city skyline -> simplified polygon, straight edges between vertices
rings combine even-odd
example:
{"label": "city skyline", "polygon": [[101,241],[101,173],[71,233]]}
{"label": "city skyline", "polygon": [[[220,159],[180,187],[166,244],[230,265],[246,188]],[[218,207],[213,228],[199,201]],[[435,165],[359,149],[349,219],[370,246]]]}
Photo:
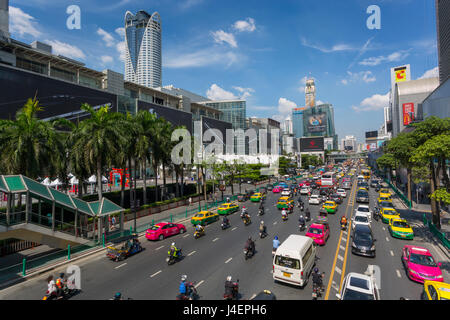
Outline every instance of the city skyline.
{"label": "city skyline", "polygon": [[[383,108],[389,104],[389,68],[411,63],[412,80],[437,75],[436,16],[433,2],[415,0],[415,6],[406,6],[410,1],[389,2],[375,1],[382,9],[382,26],[380,30],[370,30],[365,26],[369,2],[349,1],[340,6],[329,0],[310,5],[288,1],[279,9],[268,3],[261,4],[265,10],[255,11],[253,2],[242,4],[240,10],[234,10],[235,6],[203,1],[187,1],[176,3],[172,1],[155,1],[147,4],[141,1],[116,1],[100,16],[97,11],[106,1],[78,1],[82,15],[81,30],[69,30],[64,28],[67,17],[65,11],[71,1],[62,1],[56,4],[46,0],[41,0],[31,3],[21,0],[10,0],[10,33],[13,38],[29,43],[37,39],[52,45],[57,53],[84,62],[89,67],[99,70],[108,68],[123,73],[125,57],[125,31],[123,27],[123,18],[126,11],[135,12],[140,10],[157,11],[164,17],[162,52],[163,85],[173,84],[178,87],[215,99],[247,99],[247,115],[283,120],[292,113],[292,108],[303,106],[306,78],[314,78],[317,89],[316,105],[324,102],[331,103],[335,108],[336,133],[341,137],[354,134],[358,142],[364,141],[364,132],[378,129],[384,122]],[[396,23],[395,15],[399,10],[417,23],[407,26]],[[329,8],[322,13],[321,28],[315,28],[314,23],[320,16],[320,8],[323,4]],[[282,15],[284,21],[271,22],[269,12],[275,16]],[[43,17],[53,11],[56,18],[51,21]],[[334,27],[341,32],[331,35],[326,31]],[[213,18],[205,13],[212,9],[217,13]],[[274,77],[282,80],[273,82]]]}

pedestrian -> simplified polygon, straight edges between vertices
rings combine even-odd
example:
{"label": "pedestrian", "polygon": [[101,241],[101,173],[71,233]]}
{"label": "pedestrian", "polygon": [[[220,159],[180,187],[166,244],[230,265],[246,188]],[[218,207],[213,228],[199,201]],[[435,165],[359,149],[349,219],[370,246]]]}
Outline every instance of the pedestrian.
{"label": "pedestrian", "polygon": [[115,229],[116,219],[114,215],[111,219],[112,227],[112,229]]}
{"label": "pedestrian", "polygon": [[190,207],[192,203],[192,199],[190,196],[189,198],[189,205]]}

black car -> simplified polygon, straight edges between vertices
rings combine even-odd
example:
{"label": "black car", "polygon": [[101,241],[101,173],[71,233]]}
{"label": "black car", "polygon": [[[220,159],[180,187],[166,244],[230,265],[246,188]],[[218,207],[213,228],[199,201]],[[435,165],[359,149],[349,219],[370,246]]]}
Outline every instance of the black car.
{"label": "black car", "polygon": [[357,194],[356,195],[356,202],[359,203],[369,203],[369,195],[367,191],[363,190],[358,190]]}
{"label": "black car", "polygon": [[374,179],[370,181],[370,187],[375,188],[379,185],[379,181],[378,180],[374,180]]}
{"label": "black car", "polygon": [[273,190],[273,186],[272,185],[268,185],[267,188],[268,191],[272,191]]}
{"label": "black car", "polygon": [[238,195],[237,198],[238,202],[244,202],[248,200],[249,198],[248,194],[242,193]]}
{"label": "black car", "polygon": [[317,189],[318,186],[316,182],[312,182],[311,184],[310,182],[310,187],[313,189]]}
{"label": "black car", "polygon": [[323,195],[327,196],[328,194],[328,189],[326,188],[321,188],[319,189],[319,193],[321,196],[325,196]]}
{"label": "black car", "polygon": [[246,191],[246,192],[249,198],[256,192],[252,189],[249,190]]}
{"label": "black car", "polygon": [[362,187],[363,188],[369,189],[369,184],[367,182],[363,181],[362,182],[358,182],[357,187],[360,188]]}
{"label": "black car", "polygon": [[339,204],[341,204],[343,202],[343,198],[339,195],[337,194],[333,194],[330,196],[331,200],[332,200]]}
{"label": "black car", "polygon": [[375,243],[376,239],[373,238],[373,235],[370,227],[366,225],[357,224],[353,230],[352,239],[352,253],[355,254],[372,257],[375,257],[376,253]]}

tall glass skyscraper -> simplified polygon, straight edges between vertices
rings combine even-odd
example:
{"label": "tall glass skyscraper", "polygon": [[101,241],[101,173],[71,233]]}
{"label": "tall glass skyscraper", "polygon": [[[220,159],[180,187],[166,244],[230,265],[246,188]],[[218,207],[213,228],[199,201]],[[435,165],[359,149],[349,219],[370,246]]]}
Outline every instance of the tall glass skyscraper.
{"label": "tall glass skyscraper", "polygon": [[300,138],[304,136],[304,131],[303,116],[303,112],[306,108],[304,107],[302,108],[294,108],[292,111],[292,120],[294,136],[297,138]]}
{"label": "tall glass skyscraper", "polygon": [[150,15],[146,12],[141,10],[134,15],[128,10],[125,15],[125,33],[126,47],[125,70],[125,81],[133,82],[143,86],[155,88],[162,86],[162,67],[161,44],[161,20],[159,14],[156,12]]}

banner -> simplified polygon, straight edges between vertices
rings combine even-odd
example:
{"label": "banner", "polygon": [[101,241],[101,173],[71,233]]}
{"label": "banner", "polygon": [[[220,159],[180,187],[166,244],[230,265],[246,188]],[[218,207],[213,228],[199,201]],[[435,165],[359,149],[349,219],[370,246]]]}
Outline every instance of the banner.
{"label": "banner", "polygon": [[310,133],[315,133],[326,132],[327,126],[327,122],[326,113],[319,113],[307,117],[307,131]]}
{"label": "banner", "polygon": [[301,138],[300,141],[300,152],[305,152],[324,151],[324,138],[322,137],[311,137],[307,138]]}
{"label": "banner", "polygon": [[403,106],[403,125],[406,126],[410,124],[415,118],[414,107],[414,103],[404,103]]}

